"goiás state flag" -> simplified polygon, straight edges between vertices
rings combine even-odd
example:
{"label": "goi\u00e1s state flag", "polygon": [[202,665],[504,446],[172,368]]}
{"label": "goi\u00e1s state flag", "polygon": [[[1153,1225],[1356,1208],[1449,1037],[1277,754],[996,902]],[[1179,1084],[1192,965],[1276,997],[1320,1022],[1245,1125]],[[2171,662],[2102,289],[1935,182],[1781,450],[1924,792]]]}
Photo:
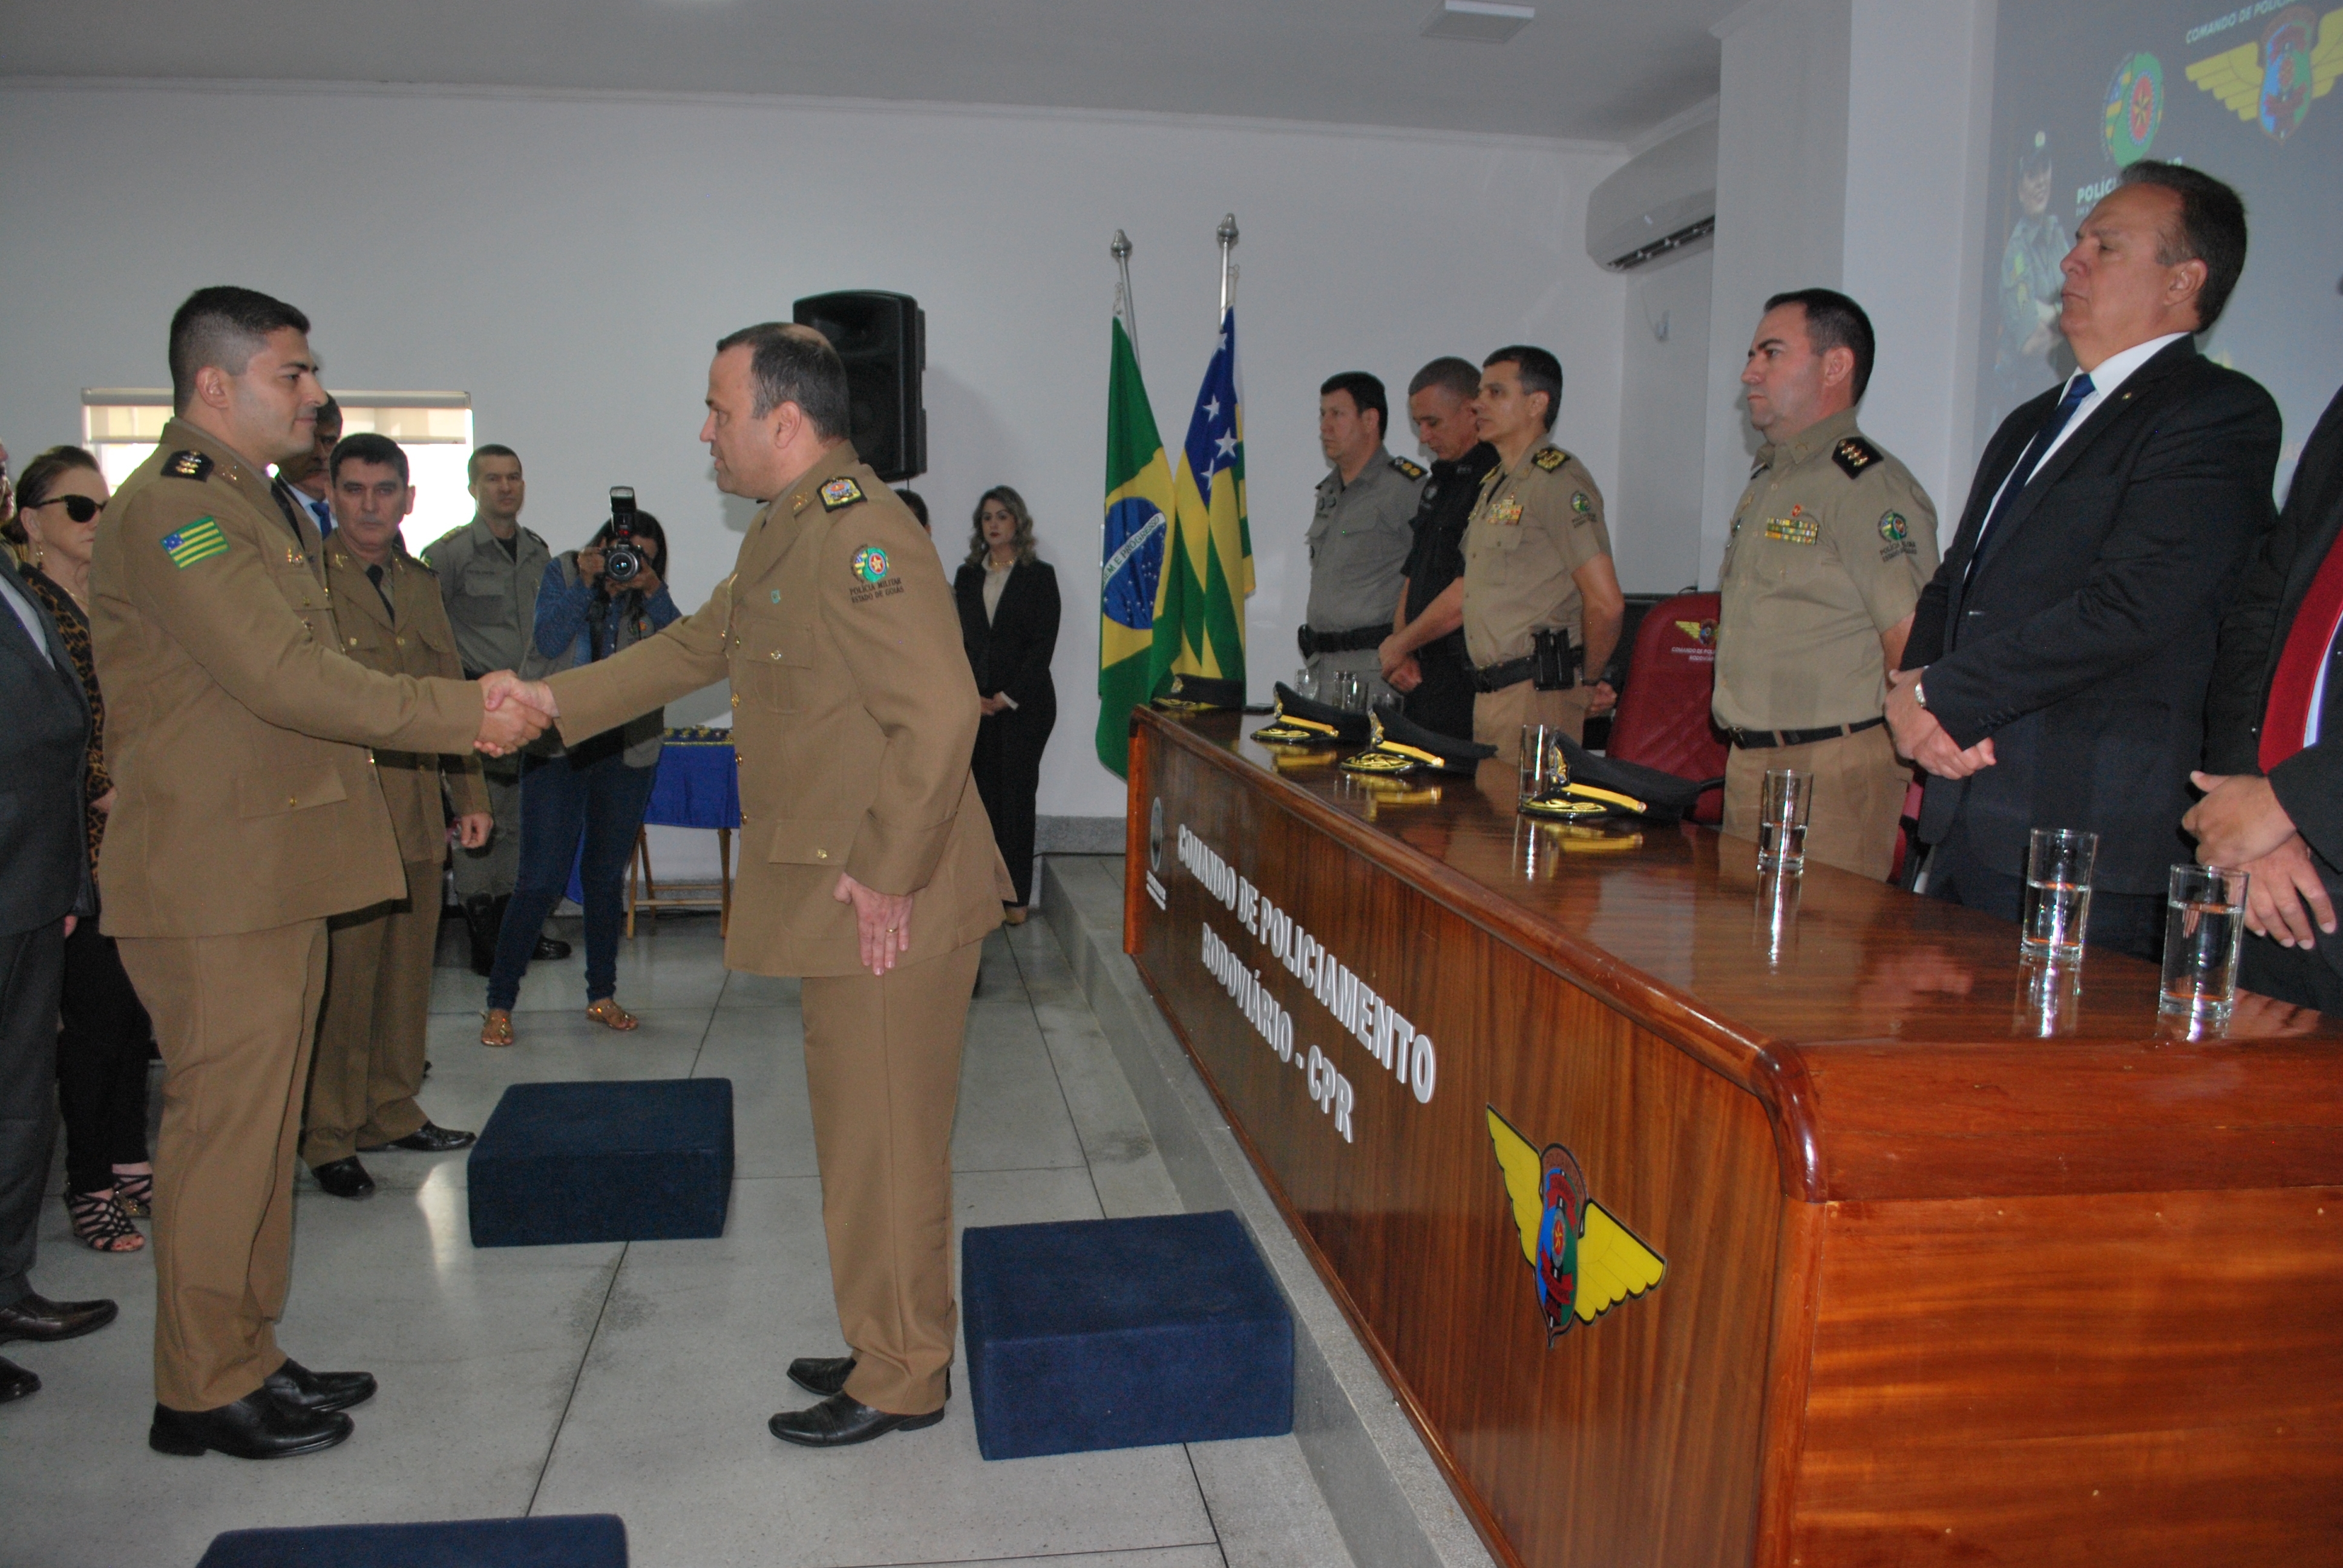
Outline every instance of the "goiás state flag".
{"label": "goi\u00e1s state flag", "polygon": [[1219,337],[1192,416],[1175,481],[1171,533],[1164,550],[1154,614],[1151,699],[1164,707],[1191,709],[1242,708],[1244,699],[1245,648],[1244,599],[1253,591],[1254,575],[1246,508],[1242,401],[1232,307],[1222,313]]}

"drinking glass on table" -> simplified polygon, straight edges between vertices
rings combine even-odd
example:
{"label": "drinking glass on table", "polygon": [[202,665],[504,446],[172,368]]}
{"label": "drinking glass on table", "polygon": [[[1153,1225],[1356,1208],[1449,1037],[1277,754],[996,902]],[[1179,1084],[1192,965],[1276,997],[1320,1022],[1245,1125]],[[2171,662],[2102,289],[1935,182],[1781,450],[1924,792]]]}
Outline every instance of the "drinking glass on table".
{"label": "drinking glass on table", "polygon": [[2159,1011],[2217,1023],[2226,1021],[2234,1007],[2250,874],[2242,869],[2192,865],[2173,865],[2169,877]]}
{"label": "drinking glass on table", "polygon": [[1298,696],[1313,700],[1318,699],[1319,696],[1317,675],[1306,666],[1297,670],[1291,688]]}
{"label": "drinking glass on table", "polygon": [[2021,951],[2028,955],[2079,956],[2083,950],[2091,898],[2091,881],[2099,836],[2093,832],[2068,829],[2035,829],[2030,835],[2021,922]]}
{"label": "drinking glass on table", "polygon": [[1757,827],[1758,865],[1761,870],[1801,871],[1813,794],[1813,775],[1786,769],[1767,769],[1762,783]]}
{"label": "drinking glass on table", "polygon": [[1369,692],[1366,678],[1357,672],[1343,671],[1335,673],[1332,705],[1347,712],[1363,713],[1367,711]]}
{"label": "drinking glass on table", "polygon": [[1567,781],[1567,760],[1561,743],[1561,728],[1536,724],[1525,724],[1521,727],[1518,759],[1517,796],[1523,800],[1542,799],[1558,792]]}

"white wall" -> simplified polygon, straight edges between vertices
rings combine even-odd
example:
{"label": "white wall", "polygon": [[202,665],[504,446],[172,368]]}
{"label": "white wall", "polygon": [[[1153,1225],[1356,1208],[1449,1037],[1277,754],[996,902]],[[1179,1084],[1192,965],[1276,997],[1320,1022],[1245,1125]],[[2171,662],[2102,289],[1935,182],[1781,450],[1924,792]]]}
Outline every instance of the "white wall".
{"label": "white wall", "polygon": [[1719,213],[1707,397],[1709,411],[1701,545],[1702,580],[1714,583],[1732,514],[1759,441],[1746,423],[1738,380],[1749,337],[1769,294],[1808,285],[1841,288],[1865,307],[1879,335],[1879,357],[1860,417],[1864,430],[1909,466],[1937,504],[1942,535],[1949,539],[1970,476],[1985,187],[1995,0],[1752,0],[1716,26],[1724,44],[1720,103]]}
{"label": "white wall", "polygon": [[1697,581],[1701,568],[1703,457],[1706,432],[1713,253],[1706,251],[1677,260],[1647,266],[1625,276],[1619,480],[1610,498],[1614,563],[1624,588],[1631,592],[1669,593]]}
{"label": "white wall", "polygon": [[311,314],[329,386],[472,392],[478,437],[516,447],[532,482],[525,520],[560,549],[597,525],[608,485],[628,482],[669,528],[679,598],[694,604],[730,566],[749,508],[718,497],[695,436],[713,339],[819,290],[876,286],[914,294],[929,312],[931,471],[920,479],[950,562],[959,558],[968,508],[985,485],[1012,483],[1031,502],[1068,602],[1055,667],[1061,713],[1041,782],[1044,815],[1121,815],[1122,787],[1094,760],[1097,578],[1111,230],[1131,233],[1145,368],[1166,441],[1177,444],[1210,347],[1216,295],[1213,226],[1232,209],[1242,226],[1239,312],[1258,591],[1250,608],[1254,691],[1290,671],[1307,566],[1301,541],[1322,466],[1314,440],[1316,385],[1335,369],[1373,369],[1400,395],[1422,362],[1521,339],[1553,347],[1569,377],[1558,435],[1606,483],[1618,472],[1624,285],[1583,253],[1584,200],[1621,155],[1549,143],[1179,120],[749,99],[613,99],[241,86],[62,87],[1,87],[0,436],[17,455],[77,435],[81,387],[162,385],[167,315],[194,286],[233,281],[279,294]]}

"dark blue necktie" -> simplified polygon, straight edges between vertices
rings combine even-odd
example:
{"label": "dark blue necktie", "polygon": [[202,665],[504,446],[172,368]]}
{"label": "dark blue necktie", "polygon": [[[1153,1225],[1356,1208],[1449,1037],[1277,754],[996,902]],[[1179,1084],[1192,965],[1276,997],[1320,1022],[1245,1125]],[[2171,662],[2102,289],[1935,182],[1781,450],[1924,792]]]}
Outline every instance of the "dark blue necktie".
{"label": "dark blue necktie", "polygon": [[2031,440],[2007,478],[1980,533],[1967,567],[1972,573],[1987,540],[2029,484],[2035,469],[2072,417],[2078,406],[2097,389],[2089,374],[2080,373],[2069,383],[2060,401]]}
{"label": "dark blue necktie", "polygon": [[327,502],[316,500],[306,500],[305,504],[309,508],[317,524],[321,539],[330,536],[335,527],[330,508]]}

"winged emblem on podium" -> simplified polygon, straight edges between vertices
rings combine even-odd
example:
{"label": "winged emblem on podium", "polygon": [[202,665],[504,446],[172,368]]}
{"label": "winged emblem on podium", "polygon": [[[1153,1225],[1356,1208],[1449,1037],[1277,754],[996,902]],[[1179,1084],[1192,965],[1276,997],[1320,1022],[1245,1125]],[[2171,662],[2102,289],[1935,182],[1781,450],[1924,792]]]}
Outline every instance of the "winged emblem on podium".
{"label": "winged emblem on podium", "polygon": [[1643,1295],[1663,1281],[1665,1261],[1590,1196],[1576,1158],[1562,1144],[1548,1144],[1541,1152],[1492,1106],[1487,1109],[1489,1130],[1526,1261],[1533,1271],[1538,1301],[1548,1328],[1548,1344],[1579,1322],[1591,1323],[1628,1297]]}

